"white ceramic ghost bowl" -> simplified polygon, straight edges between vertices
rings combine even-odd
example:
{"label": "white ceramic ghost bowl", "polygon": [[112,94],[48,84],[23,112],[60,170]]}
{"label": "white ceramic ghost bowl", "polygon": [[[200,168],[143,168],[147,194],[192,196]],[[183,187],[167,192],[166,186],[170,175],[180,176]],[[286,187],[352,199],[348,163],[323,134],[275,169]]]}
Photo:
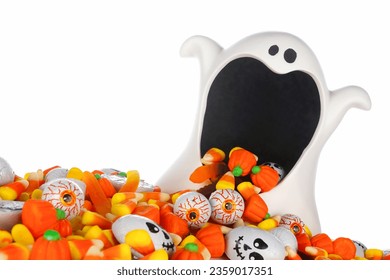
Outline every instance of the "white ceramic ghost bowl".
{"label": "white ceramic ghost bowl", "polygon": [[182,189],[193,189],[200,188],[202,184],[194,184],[189,179],[190,174],[201,165],[201,157],[212,147],[221,148],[226,154],[235,146],[242,147],[256,154],[261,162],[276,162],[284,168],[284,177],[274,189],[261,195],[267,204],[271,215],[295,214],[302,218],[314,234],[321,232],[320,222],[314,194],[317,164],[322,148],[345,114],[351,108],[370,109],[371,103],[369,96],[364,89],[356,86],[348,86],[331,92],[327,87],[321,68],[313,52],[302,40],[291,34],[279,32],[266,32],[252,35],[225,49],[211,39],[203,36],[194,36],[185,41],[181,49],[182,56],[199,58],[200,63],[201,77],[199,103],[192,134],[186,147],[180,156],[163,174],[156,184],[166,192],[173,193]]}

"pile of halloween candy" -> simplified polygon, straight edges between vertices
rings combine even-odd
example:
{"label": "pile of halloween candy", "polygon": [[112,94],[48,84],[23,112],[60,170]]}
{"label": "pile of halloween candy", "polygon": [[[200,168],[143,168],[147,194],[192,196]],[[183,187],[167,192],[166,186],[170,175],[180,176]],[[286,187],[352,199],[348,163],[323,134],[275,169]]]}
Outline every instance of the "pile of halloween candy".
{"label": "pile of halloween candy", "polygon": [[46,259],[69,260],[110,260],[185,260],[232,259],[241,260],[264,259],[269,260],[280,259],[293,260],[310,259],[321,260],[366,259],[373,260],[390,259],[390,251],[368,248],[362,244],[345,237],[333,239],[324,233],[313,235],[303,221],[293,213],[271,216],[266,204],[258,193],[269,191],[276,187],[284,175],[283,168],[274,163],[258,163],[257,156],[244,148],[236,147],[230,151],[228,157],[219,148],[211,148],[201,159],[202,164],[188,176],[190,180],[204,187],[194,190],[185,190],[170,194],[164,192],[158,187],[141,180],[137,170],[123,172],[112,169],[84,171],[76,167],[68,169],[57,166],[28,173],[23,177],[16,175],[8,163],[0,157],[0,260],[39,260]]}

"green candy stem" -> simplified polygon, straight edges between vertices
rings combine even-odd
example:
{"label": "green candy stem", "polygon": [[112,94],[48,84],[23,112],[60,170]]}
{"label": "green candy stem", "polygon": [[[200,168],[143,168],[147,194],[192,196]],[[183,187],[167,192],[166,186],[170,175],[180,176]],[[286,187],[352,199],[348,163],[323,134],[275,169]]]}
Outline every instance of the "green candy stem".
{"label": "green candy stem", "polygon": [[261,167],[259,166],[254,166],[251,171],[252,171],[253,174],[256,174],[260,172],[261,171]]}
{"label": "green candy stem", "polygon": [[61,239],[61,237],[58,231],[49,229],[50,230],[46,230],[43,236],[44,238],[45,239],[49,241],[56,241]]}
{"label": "green candy stem", "polygon": [[241,167],[240,166],[236,166],[232,171],[232,174],[236,177],[238,177],[242,175],[243,171]]}
{"label": "green candy stem", "polygon": [[61,209],[56,208],[55,211],[56,209],[56,214],[57,220],[62,220],[66,218],[66,215],[65,211],[64,211]]}
{"label": "green candy stem", "polygon": [[184,247],[184,249],[189,251],[192,252],[196,252],[194,253],[198,252],[198,245],[194,243],[190,242],[192,243],[187,243]]}

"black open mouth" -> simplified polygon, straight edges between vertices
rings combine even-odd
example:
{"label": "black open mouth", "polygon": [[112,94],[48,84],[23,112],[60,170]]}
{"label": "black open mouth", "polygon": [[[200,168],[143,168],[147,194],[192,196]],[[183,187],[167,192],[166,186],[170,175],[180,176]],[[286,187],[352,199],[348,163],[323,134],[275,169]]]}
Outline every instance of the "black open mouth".
{"label": "black open mouth", "polygon": [[216,77],[211,86],[208,96],[201,138],[201,158],[211,147],[217,147],[228,153],[234,147],[239,146],[256,154],[259,158],[259,163],[266,162],[272,162],[280,164],[284,168],[286,176],[297,162],[314,135],[320,116],[320,100],[318,88],[310,75],[301,71],[295,71],[285,74],[278,74],[272,71],[264,64],[255,58],[244,57],[233,60],[224,67]]}

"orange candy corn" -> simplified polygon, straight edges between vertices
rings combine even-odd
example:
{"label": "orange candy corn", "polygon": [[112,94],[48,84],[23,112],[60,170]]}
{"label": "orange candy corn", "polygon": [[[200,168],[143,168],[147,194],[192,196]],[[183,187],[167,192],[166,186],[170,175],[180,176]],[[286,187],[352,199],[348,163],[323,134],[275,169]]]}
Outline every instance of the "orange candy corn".
{"label": "orange candy corn", "polygon": [[176,234],[183,238],[189,234],[189,229],[187,221],[179,217],[172,212],[168,211],[164,211],[160,216],[160,224],[167,232]]}
{"label": "orange candy corn", "polygon": [[203,165],[195,169],[191,174],[189,178],[193,183],[202,183],[210,179],[211,180],[215,180],[219,175],[223,174],[224,170],[226,170],[226,164],[222,162],[217,162],[219,163],[214,163],[207,165]]}
{"label": "orange candy corn", "polygon": [[95,176],[91,173],[87,171],[84,171],[83,176],[83,180],[86,185],[86,192],[88,193],[91,200],[97,212],[103,216],[111,211],[111,202],[106,196],[104,192],[98,182],[98,181]]}
{"label": "orange candy corn", "polygon": [[106,178],[98,176],[98,182],[101,187],[103,190],[106,196],[106,197],[110,198],[115,194],[117,193],[116,190],[110,180]]}
{"label": "orange candy corn", "polygon": [[82,215],[82,219],[81,221],[83,225],[87,225],[92,226],[97,225],[102,229],[110,229],[112,225],[112,222],[103,216],[95,212],[89,211],[85,211]]}
{"label": "orange candy corn", "polygon": [[88,239],[98,239],[102,241],[104,245],[103,248],[105,249],[110,247],[116,245],[114,239],[111,237],[113,236],[111,230],[103,230],[98,226],[92,226],[87,229],[84,235],[85,238]]}
{"label": "orange candy corn", "polygon": [[169,258],[167,251],[164,249],[159,249],[152,252],[153,253],[148,254],[138,260],[168,260]]}
{"label": "orange candy corn", "polygon": [[147,204],[145,205],[137,205],[132,212],[132,214],[134,214],[146,217],[152,220],[158,224],[160,224],[160,214],[159,207],[156,205],[151,204]]}
{"label": "orange candy corn", "polygon": [[378,249],[373,248],[370,248],[366,249],[364,254],[366,259],[371,260],[381,260],[383,257],[383,251]]}
{"label": "orange candy corn", "polygon": [[137,189],[140,181],[140,177],[139,172],[135,170],[132,170],[127,172],[127,179],[124,185],[120,188],[118,192],[135,192]]}
{"label": "orange candy corn", "polygon": [[35,190],[39,188],[44,182],[44,174],[42,170],[38,170],[37,172],[32,172],[27,176],[28,185],[25,191],[26,192],[30,194]]}
{"label": "orange candy corn", "polygon": [[128,199],[119,203],[113,204],[111,207],[111,213],[117,216],[123,216],[128,214],[132,214],[133,210],[136,208],[137,204],[137,202],[132,199]]}
{"label": "orange candy corn", "polygon": [[324,249],[312,246],[307,246],[305,249],[305,253],[310,256],[314,258],[319,258],[317,257],[323,258],[327,258],[328,256],[328,252],[325,250]]}
{"label": "orange candy corn", "polygon": [[111,203],[113,205],[119,203],[120,203],[126,200],[133,199],[136,201],[139,201],[144,196],[140,193],[134,192],[123,192],[119,193],[119,192],[112,196]]}
{"label": "orange candy corn", "polygon": [[7,200],[16,200],[25,190],[28,184],[28,182],[24,180],[19,180],[21,181],[15,181],[5,185],[1,186],[0,187],[0,199]]}
{"label": "orange candy corn", "polygon": [[137,229],[131,231],[126,234],[125,239],[125,243],[127,244],[134,250],[138,253],[143,256],[147,255],[155,251],[155,248],[152,240],[149,234],[146,230],[141,229]]}
{"label": "orange candy corn", "polygon": [[122,244],[118,244],[109,248],[103,250],[102,252],[104,259],[113,260],[131,260],[132,258],[131,248],[128,244],[124,243]]}
{"label": "orange candy corn", "polygon": [[302,260],[302,259],[299,255],[294,249],[289,246],[286,246],[285,249],[286,249],[287,257],[288,260]]}
{"label": "orange candy corn", "polygon": [[216,185],[216,189],[218,190],[223,189],[230,189],[234,190],[235,188],[235,178],[231,171],[228,171],[219,179]]}
{"label": "orange candy corn", "polygon": [[11,243],[6,246],[1,248],[0,249],[0,260],[28,260],[30,255],[30,250],[24,245],[17,243]]}
{"label": "orange candy corn", "polygon": [[11,234],[11,233],[7,232],[9,231],[4,230],[0,230],[0,248],[4,247],[13,242],[13,238]]}
{"label": "orange candy corn", "polygon": [[250,182],[242,182],[237,186],[237,190],[242,196],[245,200],[249,199],[253,194],[258,194],[258,192],[255,186]]}
{"label": "orange candy corn", "polygon": [[98,239],[73,239],[68,241],[70,249],[71,255],[72,260],[79,260],[83,259],[87,256],[92,256],[99,255],[104,246],[104,242]]}
{"label": "orange candy corn", "polygon": [[225,158],[225,153],[220,149],[214,147],[214,148],[209,149],[202,158],[201,161],[202,164],[206,165],[210,165],[210,164],[223,161]]}

